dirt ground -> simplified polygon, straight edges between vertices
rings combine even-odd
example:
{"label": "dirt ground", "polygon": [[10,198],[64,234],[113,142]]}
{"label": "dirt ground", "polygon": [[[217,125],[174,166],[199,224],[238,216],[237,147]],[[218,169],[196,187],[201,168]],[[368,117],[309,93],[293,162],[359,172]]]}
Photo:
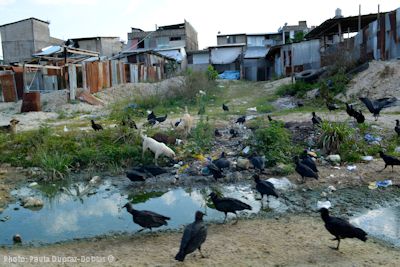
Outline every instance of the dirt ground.
{"label": "dirt ground", "polygon": [[[331,241],[332,236],[325,230],[322,220],[318,217],[293,216],[276,219],[269,219],[239,220],[238,224],[234,225],[230,222],[224,225],[218,224],[209,225],[207,239],[202,248],[205,258],[201,258],[198,252],[188,255],[183,263],[178,263],[173,259],[179,248],[181,233],[145,233],[133,236],[126,236],[118,238],[75,242],[35,248],[28,248],[0,249],[1,256],[0,266],[11,266],[5,261],[9,255],[13,257],[20,256],[27,260],[24,266],[59,266],[63,264],[53,262],[42,264],[33,263],[31,256],[48,256],[51,262],[52,256],[67,257],[98,256],[97,260],[104,266],[312,266],[398,266],[400,259],[400,251],[386,246],[370,238],[366,243],[357,240],[347,239],[342,241],[339,252],[328,247],[335,246],[337,241]],[[99,263],[77,263],[64,264],[63,266],[98,266]]]}

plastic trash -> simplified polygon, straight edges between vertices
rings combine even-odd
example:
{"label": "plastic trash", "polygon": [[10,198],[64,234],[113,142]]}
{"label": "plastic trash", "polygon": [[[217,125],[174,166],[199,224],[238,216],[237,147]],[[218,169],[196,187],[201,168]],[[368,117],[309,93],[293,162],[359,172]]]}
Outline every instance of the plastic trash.
{"label": "plastic trash", "polygon": [[248,154],[250,150],[250,148],[251,147],[247,146],[241,151],[245,154]]}
{"label": "plastic trash", "polygon": [[331,193],[337,190],[333,185],[329,185],[331,186],[328,186],[328,191]]}
{"label": "plastic trash", "polygon": [[297,186],[292,183],[285,177],[279,179],[277,178],[270,178],[266,180],[270,182],[274,185],[274,186],[276,189],[281,190],[287,190],[293,188],[294,188]]}
{"label": "plastic trash", "polygon": [[382,141],[382,137],[373,135],[368,133],[367,134],[366,133],[364,137],[365,141],[367,141],[369,143],[375,142],[379,142]]}
{"label": "plastic trash", "polygon": [[257,112],[257,108],[255,107],[250,107],[252,108],[248,108],[247,111],[253,112]]}
{"label": "plastic trash", "polygon": [[324,208],[329,209],[332,205],[330,201],[317,201],[317,208],[318,210],[322,208]]}
{"label": "plastic trash", "polygon": [[357,169],[356,165],[349,165],[349,167],[348,165],[346,169],[350,171],[356,170]]}
{"label": "plastic trash", "polygon": [[202,167],[201,174],[206,176],[211,175],[211,173],[208,167],[204,167],[203,169]]}
{"label": "plastic trash", "polygon": [[33,182],[28,185],[30,187],[34,187],[38,185],[38,183],[37,182]]}
{"label": "plastic trash", "polygon": [[368,187],[368,188],[373,190],[374,189],[381,188],[385,188],[392,185],[392,180],[385,180],[381,181],[378,181],[370,182],[369,186]]}
{"label": "plastic trash", "polygon": [[373,157],[371,156],[364,156],[360,158],[364,161],[372,161],[373,159]]}

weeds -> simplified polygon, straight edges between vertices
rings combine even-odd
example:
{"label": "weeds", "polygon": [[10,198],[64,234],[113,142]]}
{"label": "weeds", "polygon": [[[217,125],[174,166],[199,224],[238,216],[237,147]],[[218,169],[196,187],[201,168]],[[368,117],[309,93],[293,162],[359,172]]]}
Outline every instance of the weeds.
{"label": "weeds", "polygon": [[288,95],[292,96],[303,97],[307,92],[316,88],[318,88],[318,84],[311,84],[299,81],[293,84],[285,84],[281,85],[277,88],[276,93],[279,96],[284,96]]}
{"label": "weeds", "polygon": [[192,152],[191,153],[195,154],[207,152],[211,149],[213,141],[214,133],[214,127],[209,123],[208,116],[205,120],[203,116],[202,116],[194,129],[192,130],[191,135],[189,140],[190,142],[188,146],[188,150]]}

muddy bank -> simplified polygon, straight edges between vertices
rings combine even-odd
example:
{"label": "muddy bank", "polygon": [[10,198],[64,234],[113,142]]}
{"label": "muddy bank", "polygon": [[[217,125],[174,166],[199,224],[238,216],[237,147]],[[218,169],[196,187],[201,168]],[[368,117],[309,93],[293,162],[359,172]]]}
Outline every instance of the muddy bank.
{"label": "muddy bank", "polygon": [[[181,234],[177,232],[167,233],[144,233],[139,235],[81,241],[34,248],[28,248],[0,249],[1,254],[7,256],[21,256],[27,259],[25,265],[38,265],[29,261],[31,256],[51,256],[68,257],[97,256],[102,265],[111,266],[249,266],[389,266],[397,266],[400,259],[399,249],[395,249],[378,242],[370,238],[366,243],[357,240],[347,239],[343,241],[339,252],[328,248],[336,244],[325,229],[320,218],[315,214],[308,216],[296,216],[277,219],[266,219],[240,220],[237,225],[225,224],[226,225],[213,224],[208,227],[208,237],[202,248],[206,258],[201,258],[197,252],[188,256],[183,264],[175,262],[173,259],[178,250]],[[90,264],[78,262],[67,266],[98,266],[99,262]],[[0,266],[10,266],[2,257],[0,261]],[[61,263],[50,263],[41,266],[60,266]]]}

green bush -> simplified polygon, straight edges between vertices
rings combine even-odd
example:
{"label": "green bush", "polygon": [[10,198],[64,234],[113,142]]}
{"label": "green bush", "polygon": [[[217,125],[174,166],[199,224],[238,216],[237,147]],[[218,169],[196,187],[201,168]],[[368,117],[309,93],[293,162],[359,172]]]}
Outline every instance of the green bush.
{"label": "green bush", "polygon": [[298,151],[295,149],[291,141],[291,136],[289,131],[285,129],[283,123],[277,122],[275,123],[271,123],[265,128],[257,129],[255,132],[253,143],[257,151],[258,151],[265,155],[266,159],[266,165],[269,167],[276,165],[278,163],[290,163],[292,160],[292,155]]}
{"label": "green bush", "polygon": [[207,70],[207,76],[209,80],[213,80],[212,81],[217,79],[218,77],[218,73],[214,68],[212,65],[208,65]]}
{"label": "green bush", "polygon": [[189,139],[189,143],[187,147],[187,148],[190,152],[188,153],[195,153],[193,154],[208,152],[211,148],[213,144],[214,131],[214,127],[209,123],[208,116],[205,120],[203,116],[201,116],[199,121],[196,126],[192,131]]}
{"label": "green bush", "polygon": [[331,153],[335,154],[340,152],[340,146],[354,138],[354,134],[355,132],[353,128],[349,127],[346,122],[336,122],[322,121],[321,128],[322,134],[320,135],[318,143],[325,153],[331,154]]}
{"label": "green bush", "polygon": [[284,96],[288,95],[292,96],[303,97],[307,92],[316,88],[318,88],[319,84],[312,84],[299,81],[298,81],[293,84],[285,84],[281,85],[277,88],[276,93],[279,96]]}

